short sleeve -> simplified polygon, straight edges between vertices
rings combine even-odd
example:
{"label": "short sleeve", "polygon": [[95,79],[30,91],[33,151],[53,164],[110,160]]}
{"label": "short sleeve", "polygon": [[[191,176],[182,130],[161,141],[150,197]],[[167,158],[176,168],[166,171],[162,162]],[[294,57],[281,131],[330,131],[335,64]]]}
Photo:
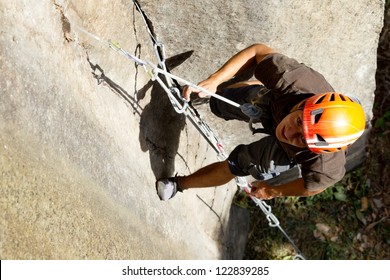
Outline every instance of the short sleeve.
{"label": "short sleeve", "polygon": [[265,85],[269,89],[274,89],[278,93],[282,94],[299,92],[300,93],[320,93],[334,91],[332,87],[321,74],[302,63],[300,63],[294,59],[278,53],[274,53],[266,56],[264,58],[257,66],[255,70],[255,77]]}
{"label": "short sleeve", "polygon": [[302,177],[304,180],[306,188],[311,191],[320,190],[327,188],[333,185],[339,181],[344,177],[345,173],[345,167],[346,159],[344,150],[336,153],[322,154],[315,157],[302,163],[301,164],[301,169]]}

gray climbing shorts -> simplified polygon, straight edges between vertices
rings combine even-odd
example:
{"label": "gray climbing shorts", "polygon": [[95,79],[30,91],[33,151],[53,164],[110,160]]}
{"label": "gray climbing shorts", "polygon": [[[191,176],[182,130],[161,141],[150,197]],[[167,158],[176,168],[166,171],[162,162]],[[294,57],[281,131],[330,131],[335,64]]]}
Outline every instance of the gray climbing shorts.
{"label": "gray climbing shorts", "polygon": [[[273,178],[290,169],[296,165],[293,160],[289,158],[286,152],[280,146],[275,136],[271,135],[253,134],[254,142],[247,145],[239,145],[232,151],[228,157],[229,168],[232,173],[237,176],[245,176],[250,175],[259,180],[267,180]],[[253,85],[237,88],[228,88],[218,91],[218,94],[239,104],[251,103],[253,99],[264,93],[265,87],[260,85]],[[242,113],[240,109],[211,96],[210,101],[210,109],[215,115],[226,120],[239,120],[249,122],[249,117]]]}

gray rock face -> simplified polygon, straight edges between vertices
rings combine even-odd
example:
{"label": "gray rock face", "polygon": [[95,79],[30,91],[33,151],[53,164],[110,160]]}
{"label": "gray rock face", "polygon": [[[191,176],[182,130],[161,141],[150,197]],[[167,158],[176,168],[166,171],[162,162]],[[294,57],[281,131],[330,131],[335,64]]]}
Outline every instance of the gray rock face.
{"label": "gray rock face", "polygon": [[[156,177],[188,173],[216,160],[215,155],[193,127],[185,124],[184,118],[173,111],[166,97],[140,66],[108,48],[107,39],[118,40],[122,47],[135,56],[155,61],[149,38],[140,15],[133,8],[132,1],[84,1],[65,0],[30,2],[17,0],[0,2],[0,147],[0,208],[1,212],[0,255],[1,259],[211,259],[224,258],[226,231],[231,199],[235,191],[233,184],[216,188],[184,192],[167,203],[161,203],[155,194],[154,183]],[[338,91],[355,94],[362,100],[369,116],[373,100],[377,42],[383,19],[383,1],[224,1],[147,1],[139,1],[152,22],[160,40],[165,44],[167,57],[174,73],[195,83],[205,78],[237,51],[255,42],[264,42],[320,71]],[[199,109],[216,133],[222,138],[228,152],[235,144],[251,140],[249,131],[236,122],[225,123],[210,116],[207,107],[202,105]]]}
{"label": "gray rock face", "polygon": [[384,1],[359,1],[352,3],[341,1],[212,1],[182,1],[144,1],[144,10],[153,17],[153,22],[157,33],[166,45],[169,56],[188,50],[194,50],[194,55],[177,71],[196,82],[205,78],[219,67],[232,55],[243,48],[257,42],[264,42],[281,52],[295,58],[321,72],[338,91],[359,96],[365,105],[366,111],[370,113],[375,83],[373,74],[376,68],[376,52],[379,32],[382,28]]}

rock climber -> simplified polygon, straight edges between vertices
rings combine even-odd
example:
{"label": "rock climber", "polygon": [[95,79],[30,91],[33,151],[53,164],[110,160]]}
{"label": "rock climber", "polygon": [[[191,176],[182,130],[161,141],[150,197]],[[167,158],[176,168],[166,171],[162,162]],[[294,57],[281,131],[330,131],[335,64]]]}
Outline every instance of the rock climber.
{"label": "rock climber", "polygon": [[[205,80],[199,83],[200,87],[241,104],[239,109],[214,97],[209,100],[210,109],[215,115],[226,120],[236,119],[244,121],[250,121],[251,106],[256,106],[258,114],[258,121],[269,135],[249,144],[236,146],[226,160],[210,164],[187,176],[179,176],[157,179],[156,190],[160,199],[165,201],[174,197],[177,193],[188,189],[210,187],[224,185],[237,176],[252,176],[258,181],[252,182],[251,195],[261,199],[269,199],[288,196],[310,196],[320,193],[343,178],[345,174],[346,152],[348,147],[363,134],[365,127],[365,113],[357,99],[336,92],[320,73],[290,57],[277,52],[265,44],[254,44],[239,52],[232,57],[219,69]],[[300,174],[295,179],[277,186],[271,185],[266,181],[295,166],[299,166]],[[241,74],[249,71],[252,68],[255,80],[242,81],[224,88],[217,88],[222,84]],[[201,98],[207,97],[202,91],[186,86],[183,90],[183,97],[188,100],[193,93]]]}

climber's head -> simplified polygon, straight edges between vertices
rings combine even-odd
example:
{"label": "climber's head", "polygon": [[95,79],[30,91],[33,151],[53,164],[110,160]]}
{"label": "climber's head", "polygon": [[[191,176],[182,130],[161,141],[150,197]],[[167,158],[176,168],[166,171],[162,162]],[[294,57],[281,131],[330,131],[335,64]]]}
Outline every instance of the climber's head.
{"label": "climber's head", "polygon": [[276,129],[276,136],[279,141],[301,148],[307,147],[315,153],[331,153],[346,149],[353,143],[363,134],[365,127],[365,114],[363,109],[358,101],[345,95],[333,92],[317,94],[303,101],[293,108],[290,113],[279,124]]}

